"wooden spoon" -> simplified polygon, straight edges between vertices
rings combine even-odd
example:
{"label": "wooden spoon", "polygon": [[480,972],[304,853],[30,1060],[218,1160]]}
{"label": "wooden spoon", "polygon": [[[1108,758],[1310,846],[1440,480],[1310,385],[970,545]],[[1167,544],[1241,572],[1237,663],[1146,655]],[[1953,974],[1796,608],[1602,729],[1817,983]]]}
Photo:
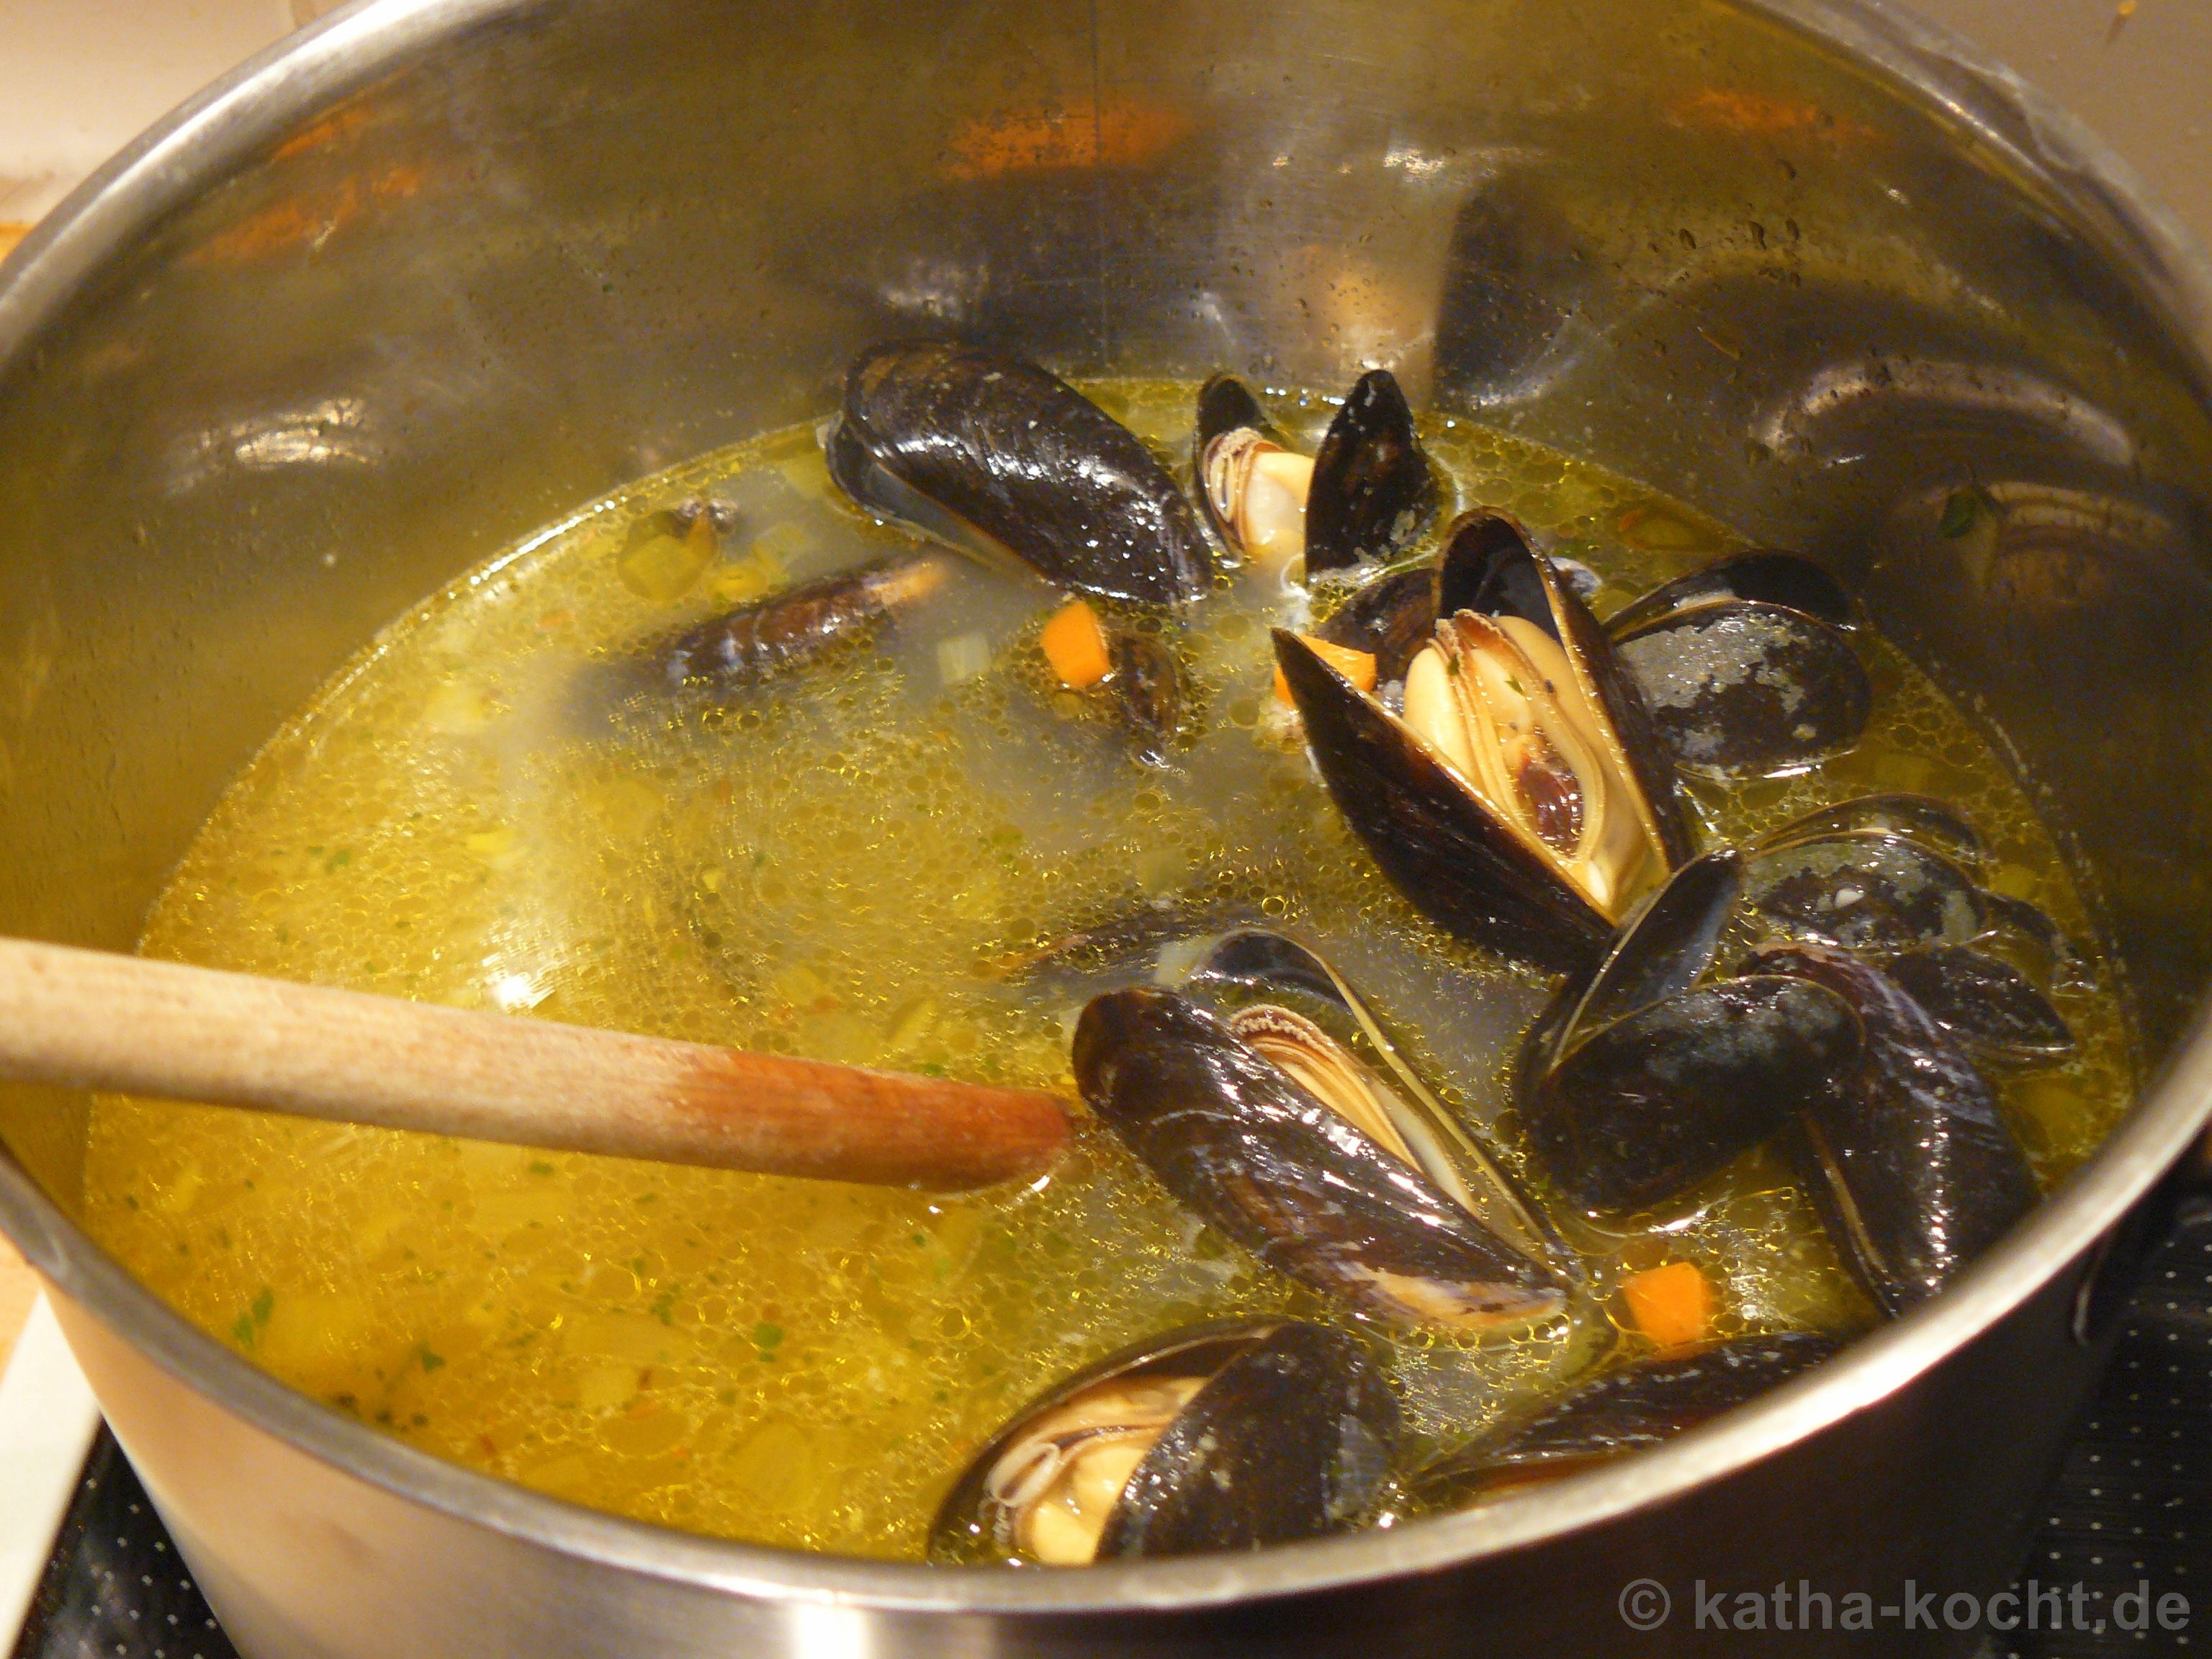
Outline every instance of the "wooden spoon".
{"label": "wooden spoon", "polygon": [[410,1001],[104,952],[0,938],[0,1077],[556,1149],[762,1172],[954,1191],[1038,1175],[1052,1164],[1070,1136],[1067,1112],[1054,1095],[729,1049]]}

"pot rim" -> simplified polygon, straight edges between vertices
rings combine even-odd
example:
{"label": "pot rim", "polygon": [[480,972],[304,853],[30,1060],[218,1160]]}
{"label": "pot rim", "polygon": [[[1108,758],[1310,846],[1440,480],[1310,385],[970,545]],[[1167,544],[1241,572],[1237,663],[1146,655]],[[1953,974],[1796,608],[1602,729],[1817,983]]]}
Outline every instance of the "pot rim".
{"label": "pot rim", "polygon": [[[558,1553],[651,1577],[822,1608],[929,1613],[1167,1613],[1357,1585],[1496,1555],[1602,1523],[1745,1468],[1882,1401],[1993,1327],[2085,1255],[2185,1152],[2212,1114],[2212,1000],[2208,1000],[2119,1130],[2032,1218],[1930,1304],[1853,1344],[1839,1358],[1667,1446],[1483,1510],[1243,1555],[1103,1565],[1073,1572],[962,1570],[813,1553],[705,1537],[595,1511],[419,1452],[289,1389],[191,1325],[129,1275],[0,1146],[0,1224],[52,1286],[193,1390],[325,1464],[398,1497]],[[85,181],[0,266],[0,377],[121,247],[283,131],[427,46],[515,12],[526,0],[359,0],[257,56],[175,110]],[[2113,152],[2008,70],[1890,0],[1729,0],[1737,9],[1839,48],[2047,184],[2075,220],[2089,222],[2177,325],[2202,375],[2212,372],[2212,263]]]}

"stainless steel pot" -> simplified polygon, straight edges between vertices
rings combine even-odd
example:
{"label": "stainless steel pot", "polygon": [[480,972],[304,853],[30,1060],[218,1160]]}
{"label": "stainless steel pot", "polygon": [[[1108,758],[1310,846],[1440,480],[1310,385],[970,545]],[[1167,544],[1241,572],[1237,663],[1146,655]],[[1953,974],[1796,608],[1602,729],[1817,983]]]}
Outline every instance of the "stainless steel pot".
{"label": "stainless steel pot", "polygon": [[[118,947],[225,779],[342,657],[411,599],[534,523],[671,459],[823,410],[852,350],[885,332],[957,329],[1079,371],[1242,369],[1327,386],[1388,362],[1426,399],[1601,459],[1849,571],[1883,626],[2005,733],[2098,880],[2157,1081],[2106,1152],[1950,1295],[1807,1380],[1664,1450],[1486,1512],[1249,1557],[1043,1574],[957,1574],[725,1545],[592,1514],[434,1461],[329,1413],[247,1367],[142,1291],[76,1228],[82,1105],[26,1092],[0,1099],[0,1222],[46,1275],[110,1418],[240,1649],[257,1659],[485,1655],[1315,1653],[1947,1652],[1975,1638],[1887,1620],[1867,1635],[1698,1632],[1691,1586],[1987,1593],[2016,1565],[2032,1503],[2099,1365],[2098,1314],[2128,1252],[2104,1245],[2183,1151],[2212,1103],[2212,1048],[2191,1015],[2212,976],[2212,588],[2207,588],[2212,270],[2066,118],[1900,12],[1838,0],[1440,0],[1388,9],[1325,0],[1158,8],[1118,0],[401,0],[342,13],[189,106],[103,172],[15,255],[0,292],[0,927]],[[1995,530],[1946,538],[1942,507],[1962,487],[2003,503]],[[1638,1632],[1617,1599],[1644,1577],[1674,1591],[1674,1618]]]}

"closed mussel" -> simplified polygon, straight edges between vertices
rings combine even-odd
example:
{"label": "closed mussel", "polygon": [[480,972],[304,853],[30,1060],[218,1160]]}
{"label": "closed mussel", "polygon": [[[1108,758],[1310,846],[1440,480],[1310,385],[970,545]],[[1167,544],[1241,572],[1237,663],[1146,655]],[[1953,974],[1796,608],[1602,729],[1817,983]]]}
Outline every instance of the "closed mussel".
{"label": "closed mussel", "polygon": [[1341,1333],[1291,1320],[1198,1326],[1134,1346],[1086,1369],[1030,1404],[975,1458],[939,1510],[928,1551],[936,1562],[1085,1565],[1096,1561],[1249,1549],[1326,1534],[1354,1522],[1369,1508],[1389,1472],[1398,1428],[1398,1407],[1378,1367],[1358,1342]]}
{"label": "closed mussel", "polygon": [[1798,1148],[1815,1199],[1846,1262],[1880,1305],[1901,1314],[1934,1294],[2025,1214],[2039,1197],[2036,1181],[1985,1080],[1936,1021],[1889,975],[1837,950],[1801,944],[1765,945],[1753,955],[1754,971],[1796,975],[1832,990],[1849,1002],[1863,1033],[1863,1054],[1846,1081],[1801,1119]]}
{"label": "closed mussel", "polygon": [[1205,533],[1176,483],[1135,435],[1057,377],[1031,363],[946,342],[882,345],[862,354],[848,372],[842,408],[824,441],[830,476],[861,507],[968,551],[1015,559],[1054,582],[1106,597],[1151,603],[1192,599],[1207,590],[1213,573]]}
{"label": "closed mussel", "polygon": [[2071,1048],[2071,1035],[2048,1000],[2005,955],[2039,959],[2049,969],[2071,954],[2057,925],[2031,901],[1983,889],[1977,880],[1989,857],[1981,836],[1954,809],[1922,795],[1883,794],[1859,797],[1809,812],[1764,838],[1750,857],[1747,905],[1759,933],[1841,949],[1887,967],[1942,1025],[1989,1058],[2024,1062],[2060,1055]]}
{"label": "closed mussel", "polygon": [[1655,729],[1682,769],[1720,781],[1763,775],[1802,767],[1856,743],[1872,712],[1872,687],[1849,636],[1850,601],[1832,577],[1813,562],[1785,553],[1762,550],[1737,556],[1667,583],[1612,617],[1607,627],[1650,712]]}
{"label": "closed mussel", "polygon": [[[1084,1100],[1178,1200],[1279,1270],[1389,1322],[1480,1328],[1545,1317],[1564,1307],[1568,1288],[1557,1270],[1507,1241],[1418,1165],[1390,1149],[1305,1083],[1337,1093],[1337,1050],[1326,1044],[1297,1051],[1309,1036],[1290,1022],[1251,1024],[1245,1036],[1181,994],[1133,987],[1095,997],[1084,1009],[1074,1036],[1073,1068]],[[1271,1059],[1253,1039],[1273,1047],[1305,1078]],[[1367,1090],[1376,1079],[1370,1071],[1354,1081]]]}
{"label": "closed mussel", "polygon": [[918,554],[886,559],[796,586],[738,608],[658,642],[645,653],[657,675],[672,688],[694,688],[711,695],[740,690],[767,683],[811,664],[837,647],[871,635],[887,622],[939,589],[947,576],[943,558]]}
{"label": "closed mussel", "polygon": [[1544,1175],[1573,1202],[1589,1210],[1617,1213],[1664,1201],[1778,1133],[1850,1075],[1859,1053],[1858,1024],[1846,1000],[1832,989],[1779,971],[1705,980],[1741,887],[1741,860],[1732,852],[1715,852],[1686,864],[1618,939],[1596,972],[1570,981],[1525,1041],[1515,1079],[1519,1114]]}
{"label": "closed mussel", "polygon": [[1690,855],[1672,773],[1651,738],[1644,709],[1588,609],[1508,518],[1474,513],[1455,523],[1437,576],[1439,616],[1431,638],[1407,664],[1402,716],[1360,691],[1295,635],[1277,631],[1276,656],[1324,781],[1344,816],[1402,893],[1442,926],[1473,940],[1550,967],[1581,966],[1599,951],[1633,901]]}
{"label": "closed mussel", "polygon": [[2001,959],[1966,946],[1935,945],[1904,953],[1887,963],[1886,971],[1943,1029],[1979,1058],[2002,1064],[2033,1065],[2062,1060],[2075,1048],[2073,1034],[2051,1002],[2019,969]]}
{"label": "closed mussel", "polygon": [[1738,1337],[1687,1355],[1649,1359],[1603,1372],[1534,1413],[1519,1418],[1425,1466],[1408,1480],[1409,1508],[1420,1514],[1462,1508],[1569,1475],[1637,1450],[1652,1448],[1741,1405],[1839,1352],[1841,1345],[1832,1338],[1808,1332]]}

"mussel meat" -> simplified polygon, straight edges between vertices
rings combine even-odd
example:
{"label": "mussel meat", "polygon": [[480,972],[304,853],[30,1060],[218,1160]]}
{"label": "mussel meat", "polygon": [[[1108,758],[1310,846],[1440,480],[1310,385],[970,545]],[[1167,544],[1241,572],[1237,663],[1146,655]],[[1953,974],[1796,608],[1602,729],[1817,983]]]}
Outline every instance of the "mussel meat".
{"label": "mussel meat", "polygon": [[1411,410],[1389,372],[1377,369],[1362,376],[1334,417],[1315,458],[1296,453],[1252,392],[1233,375],[1217,374],[1201,389],[1197,409],[1193,461],[1200,497],[1210,524],[1229,550],[1274,568],[1302,556],[1308,576],[1390,557],[1411,544],[1434,514],[1437,489],[1431,468],[1419,445]]}
{"label": "mussel meat", "polygon": [[1277,658],[1331,796],[1386,872],[1413,902],[1451,932],[1548,966],[1578,966],[1601,948],[1632,901],[1690,855],[1671,770],[1655,752],[1644,709],[1587,609],[1509,519],[1477,513],[1455,525],[1437,579],[1443,617],[1407,670],[1402,718],[1361,692],[1293,634],[1276,632]]}
{"label": "mussel meat", "polygon": [[1838,1340],[1814,1333],[1793,1332],[1740,1337],[1690,1354],[1644,1360],[1602,1373],[1533,1414],[1511,1421],[1422,1468],[1408,1481],[1410,1508],[1421,1514],[1463,1508],[1582,1471],[1626,1454],[1660,1444],[1747,1402],[1841,1351]]}
{"label": "mussel meat", "polygon": [[1799,1119],[1797,1139],[1814,1197],[1846,1261],[1880,1306],[1896,1315],[1931,1297],[2032,1208],[2039,1194],[2033,1171],[1983,1078],[1929,1015],[1887,973],[1818,944],[1762,945],[1752,956],[1753,972],[1792,975],[1828,988],[1848,1001],[1864,1034],[1860,1061],[1843,1084]]}
{"label": "mussel meat", "polygon": [[957,343],[924,343],[882,345],[862,354],[848,373],[842,409],[824,440],[830,475],[858,505],[958,548],[988,556],[1010,556],[1054,582],[1102,596],[1148,603],[1188,600],[1208,590],[1214,569],[1206,536],[1182,492],[1137,437],[1066,383],[1036,365]]}
{"label": "mussel meat", "polygon": [[1272,568],[1280,568],[1304,554],[1307,507],[1314,470],[1313,459],[1296,453],[1250,390],[1233,374],[1218,373],[1200,389],[1192,453],[1197,493],[1209,524],[1228,550]]}
{"label": "mussel meat", "polygon": [[1327,1534],[1360,1518],[1387,1478],[1397,1435],[1399,1409],[1378,1366],[1350,1336],[1305,1322],[1274,1320],[1196,1327],[1136,1346],[1087,1368],[1028,1406],[978,1455],[942,1504],[931,1531],[930,1558],[943,1563],[1002,1562],[1076,1567],[1098,1561],[1247,1549]]}
{"label": "mussel meat", "polygon": [[1133,987],[1095,997],[1082,1012],[1073,1042],[1073,1069],[1085,1101],[1181,1202],[1282,1272],[1394,1323],[1480,1328],[1542,1318],[1563,1307],[1567,1287],[1554,1270],[1504,1240],[1420,1168],[1359,1127],[1337,1101],[1389,1115],[1389,1103],[1374,1100],[1376,1078],[1334,1042],[1302,1052],[1298,1064],[1326,1098],[1253,1044],[1255,1036],[1285,1056],[1309,1034],[1267,1015],[1247,1023],[1248,1037],[1177,993]]}

